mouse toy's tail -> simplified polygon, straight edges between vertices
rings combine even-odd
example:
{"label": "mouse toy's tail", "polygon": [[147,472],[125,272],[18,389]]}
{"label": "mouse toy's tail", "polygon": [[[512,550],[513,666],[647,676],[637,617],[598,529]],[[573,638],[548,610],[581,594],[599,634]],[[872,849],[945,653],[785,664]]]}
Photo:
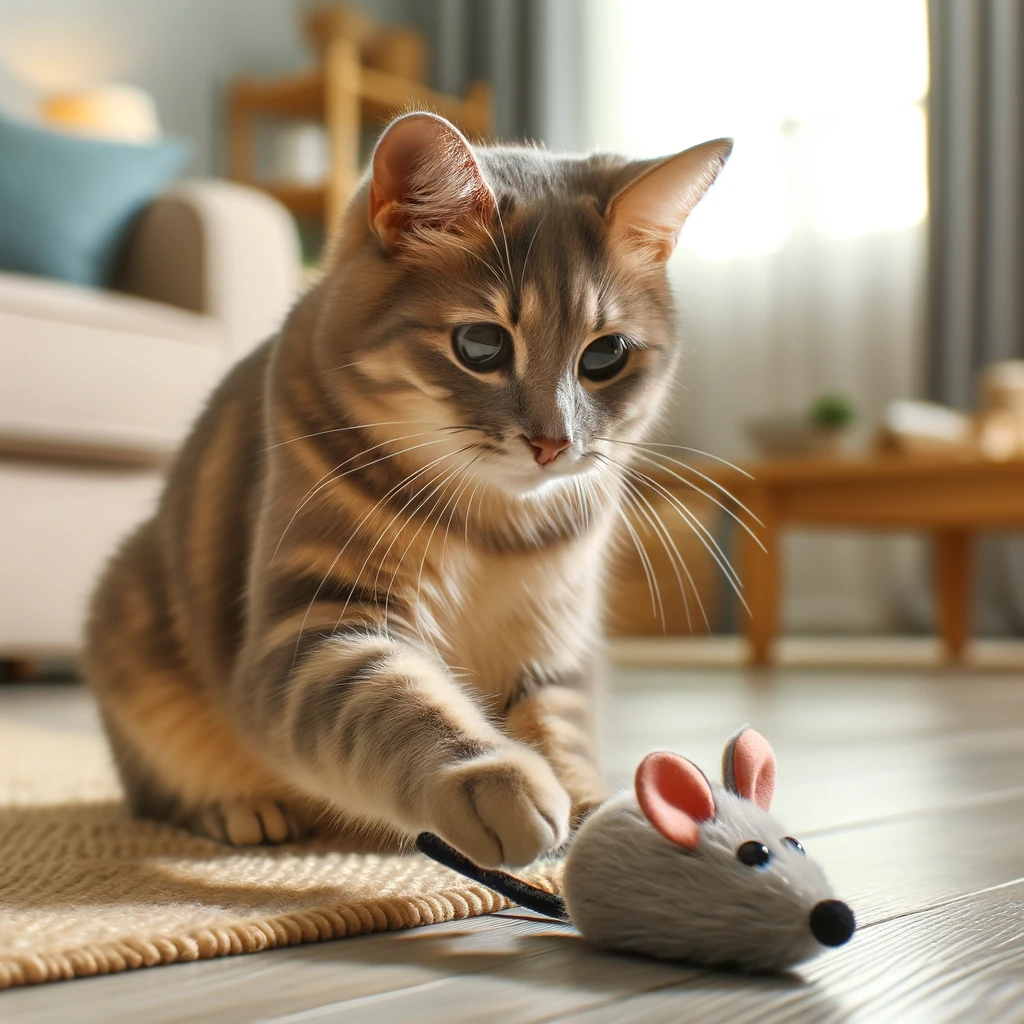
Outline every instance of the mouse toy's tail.
{"label": "mouse toy's tail", "polygon": [[504,872],[480,868],[459,852],[432,833],[424,832],[417,836],[416,845],[419,851],[441,864],[491,889],[522,907],[559,920],[569,920],[564,901],[560,896],[537,887]]}

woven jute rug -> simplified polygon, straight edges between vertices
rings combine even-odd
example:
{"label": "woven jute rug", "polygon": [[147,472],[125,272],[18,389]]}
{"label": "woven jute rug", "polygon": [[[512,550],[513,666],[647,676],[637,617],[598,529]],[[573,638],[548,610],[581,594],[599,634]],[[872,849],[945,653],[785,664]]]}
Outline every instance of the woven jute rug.
{"label": "woven jute rug", "polygon": [[502,898],[414,853],[406,856],[345,853],[325,843],[288,847],[228,848],[158,823],[131,820],[121,803],[119,787],[104,741],[97,736],[51,731],[0,720],[0,988],[239,953],[452,920],[496,911],[508,905]]}

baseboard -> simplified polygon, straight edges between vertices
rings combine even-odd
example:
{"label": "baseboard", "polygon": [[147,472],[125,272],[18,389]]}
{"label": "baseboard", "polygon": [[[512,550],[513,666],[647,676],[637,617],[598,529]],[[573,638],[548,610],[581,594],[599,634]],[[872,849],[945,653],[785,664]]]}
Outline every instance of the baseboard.
{"label": "baseboard", "polygon": [[[948,669],[940,641],[933,637],[870,636],[822,636],[784,637],[777,644],[775,666],[783,668],[828,668],[835,669],[869,667],[901,669]],[[744,669],[748,664],[748,648],[743,638],[738,636],[699,637],[619,638],[610,642],[611,661],[619,666],[671,669],[689,667]],[[953,669],[1024,672],[1024,640],[999,640],[981,639],[969,645],[964,663]]]}

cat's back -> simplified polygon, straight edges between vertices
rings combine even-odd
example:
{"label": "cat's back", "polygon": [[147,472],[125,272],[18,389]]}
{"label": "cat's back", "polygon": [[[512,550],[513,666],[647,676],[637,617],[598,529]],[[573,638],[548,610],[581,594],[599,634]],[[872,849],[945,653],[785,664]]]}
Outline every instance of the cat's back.
{"label": "cat's back", "polygon": [[164,662],[186,666],[200,678],[229,673],[243,635],[245,594],[250,550],[263,486],[264,408],[265,382],[276,339],[270,338],[232,368],[213,393],[173,461],[156,512],[129,536],[108,564],[94,595],[86,638],[87,648],[94,651],[127,642],[126,633],[137,633],[137,641],[161,650]]}

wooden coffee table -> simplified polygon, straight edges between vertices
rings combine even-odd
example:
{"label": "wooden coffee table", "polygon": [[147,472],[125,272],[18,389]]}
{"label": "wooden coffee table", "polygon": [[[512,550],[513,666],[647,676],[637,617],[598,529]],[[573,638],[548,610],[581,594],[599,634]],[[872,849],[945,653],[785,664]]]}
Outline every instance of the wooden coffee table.
{"label": "wooden coffee table", "polygon": [[[782,573],[780,535],[786,528],[801,526],[872,530],[909,530],[930,533],[934,542],[936,607],[947,660],[960,661],[971,630],[972,543],[974,534],[983,530],[1024,530],[1024,460],[998,462],[969,458],[881,455],[864,457],[765,461],[743,466],[753,479],[718,463],[713,468],[702,462],[698,468],[735,495],[764,524],[753,528],[767,550],[763,552],[743,530],[738,530],[738,567],[750,613],[744,625],[753,664],[770,664],[774,639],[778,634]],[[676,479],[671,485],[681,498],[685,490]],[[696,483],[707,491],[709,484],[694,477]]]}

